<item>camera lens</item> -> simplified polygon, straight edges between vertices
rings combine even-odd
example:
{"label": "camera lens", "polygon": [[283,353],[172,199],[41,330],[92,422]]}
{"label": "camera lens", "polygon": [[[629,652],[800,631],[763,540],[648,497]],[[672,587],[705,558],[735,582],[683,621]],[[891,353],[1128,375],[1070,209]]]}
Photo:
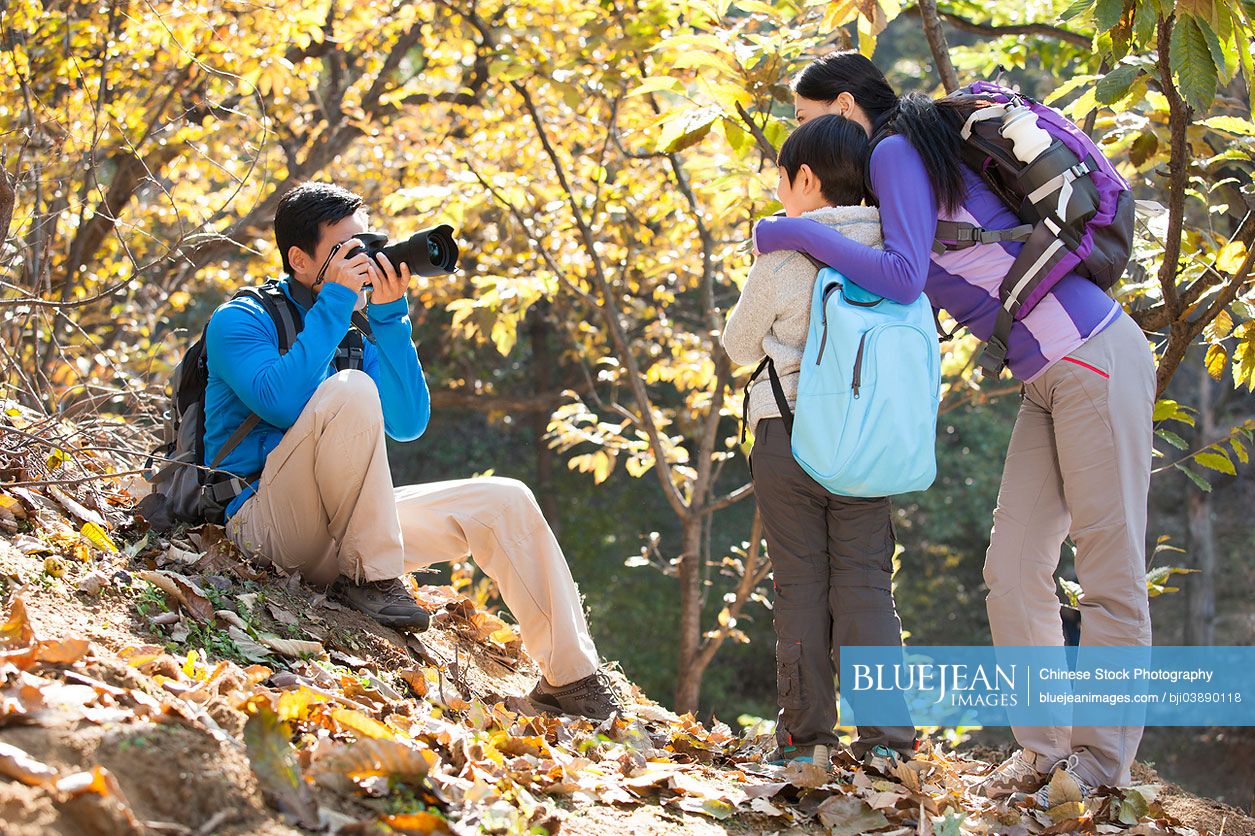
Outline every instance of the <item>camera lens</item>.
{"label": "camera lens", "polygon": [[399,242],[382,248],[382,251],[395,266],[406,264],[413,274],[424,276],[448,275],[456,271],[459,252],[456,241],[452,236],[452,227],[448,225],[441,225],[430,229],[422,230]]}

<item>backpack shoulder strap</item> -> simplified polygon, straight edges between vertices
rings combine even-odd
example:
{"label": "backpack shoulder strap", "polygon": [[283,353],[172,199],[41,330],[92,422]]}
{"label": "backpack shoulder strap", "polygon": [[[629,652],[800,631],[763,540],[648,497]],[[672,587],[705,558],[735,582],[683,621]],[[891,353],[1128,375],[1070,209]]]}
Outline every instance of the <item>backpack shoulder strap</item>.
{"label": "backpack shoulder strap", "polygon": [[798,251],[802,255],[819,271],[821,271],[828,268],[830,266],[825,263],[811,254],[804,251]]}
{"label": "backpack shoulder strap", "polygon": [[343,371],[349,369],[362,369],[364,362],[364,334],[355,328],[350,328],[345,337],[339,345],[334,356],[334,363],[337,371]]}
{"label": "backpack shoulder strap", "polygon": [[271,279],[259,287],[244,289],[259,300],[270,316],[275,325],[278,336],[278,349],[280,354],[284,354],[290,349],[303,325],[303,316],[297,305],[285,294],[277,281]]}
{"label": "backpack shoulder strap", "polygon": [[285,354],[294,342],[302,324],[302,316],[300,310],[283,292],[276,281],[271,280],[260,286],[243,288],[236,292],[234,298],[247,297],[256,300],[268,314],[275,326],[278,338],[278,349],[280,354]]}
{"label": "backpack shoulder strap", "polygon": [[373,343],[375,342],[373,331],[368,318],[363,311],[355,310],[351,317],[351,323],[362,335],[366,339]]}
{"label": "backpack shoulder strap", "polygon": [[252,431],[260,421],[260,417],[255,413],[251,413],[219,449],[213,461],[208,467],[212,470],[216,470],[225,459]]}
{"label": "backpack shoulder strap", "polygon": [[362,369],[364,365],[364,349],[365,341],[375,342],[371,327],[367,317],[362,311],[354,311],[351,317],[351,326],[338,347],[334,359],[335,366],[339,372],[348,369]]}
{"label": "backpack shoulder strap", "polygon": [[875,193],[871,177],[871,163],[874,152],[879,143],[896,133],[891,126],[885,125],[875,132],[870,139],[865,160],[864,173],[864,185],[865,197],[870,205],[879,207],[879,201]]}
{"label": "backpack shoulder strap", "polygon": [[947,332],[941,322],[940,317],[940,309],[934,306],[932,310],[936,331],[938,335],[939,342],[943,344],[952,341],[961,326],[956,323],[955,328]]}
{"label": "backpack shoulder strap", "polygon": [[988,373],[996,377],[1004,366],[1013,322],[1017,319],[1024,302],[1055,269],[1063,259],[1072,255],[1075,244],[1068,231],[1048,218],[1038,223],[1000,285],[1000,306],[994,330],[978,363]]}
{"label": "backpack shoulder strap", "polygon": [[789,407],[779,378],[776,372],[772,359],[769,355],[764,357],[747,382],[743,402],[741,441],[743,443],[746,439],[749,421],[750,397],[750,388],[765,369],[768,373],[770,384],[778,408],[785,423],[787,432],[791,437],[794,419],[793,411]]}

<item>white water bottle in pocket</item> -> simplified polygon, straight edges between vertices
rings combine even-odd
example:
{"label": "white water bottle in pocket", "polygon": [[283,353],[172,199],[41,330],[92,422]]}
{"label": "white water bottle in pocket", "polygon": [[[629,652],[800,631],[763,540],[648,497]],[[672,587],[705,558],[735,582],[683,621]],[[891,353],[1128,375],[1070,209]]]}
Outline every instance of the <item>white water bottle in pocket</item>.
{"label": "white water bottle in pocket", "polygon": [[1004,137],[1012,141],[1014,154],[1022,163],[1030,164],[1049,148],[1053,141],[1051,135],[1038,125],[1037,117],[1028,106],[1021,104],[1009,109],[1003,117],[1000,132]]}

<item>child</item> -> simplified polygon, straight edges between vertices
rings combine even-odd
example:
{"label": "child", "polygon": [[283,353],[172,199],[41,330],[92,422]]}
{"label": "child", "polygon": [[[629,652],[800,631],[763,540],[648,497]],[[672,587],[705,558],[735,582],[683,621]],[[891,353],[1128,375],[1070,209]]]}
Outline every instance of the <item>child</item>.
{"label": "child", "polygon": [[[793,458],[789,434],[765,374],[749,390],[749,425],[754,428],[751,472],[774,569],[778,714],[776,761],[811,760],[837,743],[835,683],[840,646],[901,645],[901,627],[891,592],[891,561],[895,545],[888,498],[849,498],[830,493],[811,478]],[[779,198],[788,216],[813,218],[868,246],[882,247],[878,209],[862,206],[868,138],[858,123],[828,114],[806,122],[788,137],[779,152]],[[782,250],[757,257],[721,340],[733,362],[750,366],[770,355],[790,407],[795,403],[799,371],[809,325],[809,304],[819,268],[803,253]],[[861,758],[871,753],[884,757],[913,753],[916,740],[913,727],[860,727],[853,754]]]}

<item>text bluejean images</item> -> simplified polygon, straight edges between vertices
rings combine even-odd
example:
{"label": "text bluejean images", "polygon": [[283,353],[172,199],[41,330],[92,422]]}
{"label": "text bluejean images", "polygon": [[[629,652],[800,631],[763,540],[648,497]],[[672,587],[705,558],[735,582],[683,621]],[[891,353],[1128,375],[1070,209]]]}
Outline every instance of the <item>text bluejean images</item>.
{"label": "text bluejean images", "polygon": [[840,690],[843,725],[1111,726],[1116,725],[1179,726],[1216,725],[1255,726],[1255,647],[953,647],[845,647],[841,649]]}

